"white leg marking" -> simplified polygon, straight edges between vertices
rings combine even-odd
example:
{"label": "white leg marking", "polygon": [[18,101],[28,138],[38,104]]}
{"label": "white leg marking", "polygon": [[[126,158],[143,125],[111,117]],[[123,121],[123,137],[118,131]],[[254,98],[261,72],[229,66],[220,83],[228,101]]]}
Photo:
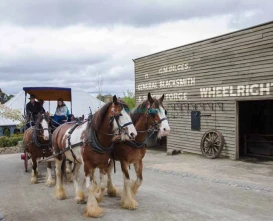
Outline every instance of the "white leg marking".
{"label": "white leg marking", "polygon": [[66,198],[66,193],[64,189],[63,184],[61,177],[61,169],[62,161],[60,161],[57,159],[55,159],[55,163],[56,169],[55,167],[56,173],[56,186],[55,193],[56,199],[57,199],[61,200]]}
{"label": "white leg marking", "polygon": [[89,217],[100,217],[102,214],[102,210],[98,205],[98,203],[95,197],[94,192],[94,183],[93,178],[91,182],[90,180],[90,175],[86,176],[86,186],[88,194],[88,198],[86,207],[85,211],[84,216]]}
{"label": "white leg marking", "polygon": [[81,165],[82,164],[76,164],[75,167],[75,169],[72,177],[74,185],[75,191],[75,198],[76,202],[80,204],[85,203],[85,196],[81,186],[79,182],[79,172]]}
{"label": "white leg marking", "polygon": [[137,201],[133,199],[131,189],[131,183],[129,179],[128,180],[124,174],[123,173],[124,181],[124,185],[122,197],[121,199],[122,207],[128,209],[137,209],[138,205]]}
{"label": "white leg marking", "polygon": [[47,168],[47,179],[46,186],[54,186],[55,185],[55,181],[52,177],[51,170],[51,168]]}

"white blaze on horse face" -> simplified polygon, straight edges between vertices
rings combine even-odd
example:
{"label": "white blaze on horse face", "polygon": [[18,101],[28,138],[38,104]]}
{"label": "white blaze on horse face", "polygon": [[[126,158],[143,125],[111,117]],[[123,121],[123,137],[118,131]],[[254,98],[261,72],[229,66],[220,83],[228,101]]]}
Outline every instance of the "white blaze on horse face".
{"label": "white blaze on horse face", "polygon": [[[160,125],[158,134],[158,138],[160,138],[168,135],[170,131],[170,127],[168,123],[168,120],[163,120]],[[159,108],[159,110],[158,114],[160,119],[166,118],[165,111],[161,105]]]}
{"label": "white blaze on horse face", "polygon": [[46,120],[44,118],[41,123],[43,130],[43,134],[44,140],[48,140],[49,138],[48,124]]}
{"label": "white blaze on horse face", "polygon": [[[129,126],[124,127],[121,135],[121,139],[124,140],[126,139],[127,140],[133,139],[137,136],[137,132],[134,125],[132,124],[127,125]],[[121,116],[119,118],[119,123],[121,127],[126,124],[132,122],[132,120],[131,118],[128,114],[124,109],[122,109],[121,114]],[[127,134],[127,136],[123,131],[125,130]]]}

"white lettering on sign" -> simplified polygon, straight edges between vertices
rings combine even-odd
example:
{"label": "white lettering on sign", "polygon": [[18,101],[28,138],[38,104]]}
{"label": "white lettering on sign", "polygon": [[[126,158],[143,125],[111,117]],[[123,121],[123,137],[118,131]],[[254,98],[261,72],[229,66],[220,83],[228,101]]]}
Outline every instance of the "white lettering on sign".
{"label": "white lettering on sign", "polygon": [[[169,101],[183,101],[187,100],[187,93],[183,92],[179,93],[165,94],[164,93],[165,97],[164,100]],[[141,102],[147,99],[147,95],[143,96],[139,96],[138,98],[138,102]],[[162,96],[162,94],[160,95],[155,95],[153,94],[152,96],[158,99]]]}
{"label": "white lettering on sign", "polygon": [[157,83],[155,82],[148,82],[150,83],[141,84],[137,85],[137,89],[140,90],[145,90],[156,89],[157,87]]}
{"label": "white lettering on sign", "polygon": [[162,81],[159,82],[160,88],[164,88],[177,87],[190,86],[195,85],[195,78],[186,78],[182,79],[178,79]]}
{"label": "white lettering on sign", "polygon": [[189,65],[187,64],[189,63],[182,63],[182,64],[170,66],[167,66],[159,69],[159,73],[161,74],[162,73],[168,73],[173,72],[182,71],[190,69]]}
{"label": "white lettering on sign", "polygon": [[137,90],[147,90],[159,88],[169,88],[178,87],[191,86],[195,85],[195,78],[185,78],[183,79],[165,80],[157,82],[151,82],[143,84],[138,84],[137,86]]}
{"label": "white lettering on sign", "polygon": [[210,97],[230,97],[249,96],[255,96],[270,95],[271,89],[272,86],[273,88],[273,83],[261,83],[263,84],[244,85],[240,85],[236,87],[232,86],[214,87],[204,88],[200,88],[201,97],[203,98]]}

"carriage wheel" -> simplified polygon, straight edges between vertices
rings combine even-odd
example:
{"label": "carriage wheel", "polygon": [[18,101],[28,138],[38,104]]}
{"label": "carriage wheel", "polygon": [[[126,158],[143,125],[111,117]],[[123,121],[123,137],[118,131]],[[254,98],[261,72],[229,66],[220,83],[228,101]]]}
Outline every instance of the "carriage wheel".
{"label": "carriage wheel", "polygon": [[28,156],[26,150],[24,152],[25,156],[24,160],[25,172],[28,172]]}
{"label": "carriage wheel", "polygon": [[218,131],[214,130],[209,130],[202,137],[200,146],[202,154],[206,157],[212,159],[219,157],[223,148],[224,144],[224,139],[222,133]]}

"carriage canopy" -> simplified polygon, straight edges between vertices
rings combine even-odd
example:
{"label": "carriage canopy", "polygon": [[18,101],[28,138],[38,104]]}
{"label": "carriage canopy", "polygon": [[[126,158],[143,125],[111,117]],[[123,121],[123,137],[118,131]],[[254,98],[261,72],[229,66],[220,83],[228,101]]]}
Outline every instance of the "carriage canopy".
{"label": "carriage canopy", "polygon": [[24,90],[26,94],[33,94],[37,99],[41,99],[45,101],[56,101],[60,98],[61,98],[65,101],[70,101],[70,103],[72,99],[71,92],[71,88],[52,87],[24,87],[23,90]]}

